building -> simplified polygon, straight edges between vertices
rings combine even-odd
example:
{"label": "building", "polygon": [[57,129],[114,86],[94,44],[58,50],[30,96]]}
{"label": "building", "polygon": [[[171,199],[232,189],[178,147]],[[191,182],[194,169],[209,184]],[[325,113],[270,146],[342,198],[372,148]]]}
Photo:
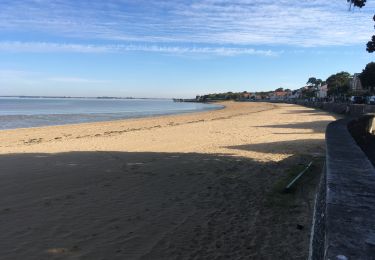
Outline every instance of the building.
{"label": "building", "polygon": [[285,91],[277,91],[270,93],[270,100],[275,101],[286,100],[288,96],[289,93]]}
{"label": "building", "polygon": [[289,97],[289,99],[290,99],[292,100],[301,98],[302,94],[302,90],[301,89],[297,89],[297,90],[292,91]]}
{"label": "building", "polygon": [[327,98],[328,86],[327,84],[323,85],[320,85],[318,88],[317,94],[317,98],[321,98],[322,99]]}
{"label": "building", "polygon": [[250,99],[251,95],[251,93],[245,92],[241,94],[241,98],[244,99]]}
{"label": "building", "polygon": [[363,94],[363,92],[365,92],[362,86],[359,75],[361,74],[359,73],[355,73],[351,79],[350,82],[350,89],[353,94]]}

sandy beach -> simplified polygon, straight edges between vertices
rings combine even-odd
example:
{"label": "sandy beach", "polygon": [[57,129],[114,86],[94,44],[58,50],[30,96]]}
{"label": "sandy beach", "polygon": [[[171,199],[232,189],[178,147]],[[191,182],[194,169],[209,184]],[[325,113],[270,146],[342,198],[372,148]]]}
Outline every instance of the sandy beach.
{"label": "sandy beach", "polygon": [[309,229],[314,193],[318,179],[319,167],[307,178],[293,196],[292,202],[275,204],[272,196],[283,196],[274,192],[275,186],[287,177],[287,172],[297,165],[305,165],[311,160],[324,157],[324,134],[327,124],[336,118],[327,112],[289,104],[282,104],[239,102],[227,102],[224,109],[199,113],[106,122],[0,131],[0,259],[306,259],[309,240]]}

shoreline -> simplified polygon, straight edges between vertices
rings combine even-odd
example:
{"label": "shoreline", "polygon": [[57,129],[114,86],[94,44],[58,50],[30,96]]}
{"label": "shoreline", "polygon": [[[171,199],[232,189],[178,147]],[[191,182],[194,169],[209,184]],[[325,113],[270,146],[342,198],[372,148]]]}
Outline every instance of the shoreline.
{"label": "shoreline", "polygon": [[[137,116],[133,116],[120,118],[107,119],[96,121],[91,121],[85,122],[69,123],[57,124],[45,125],[25,127],[10,128],[0,129],[0,131],[23,129],[37,128],[41,128],[57,126],[63,126],[76,125],[93,123],[108,122],[128,120],[144,118],[163,117],[165,116],[176,115],[192,114],[197,113],[213,111],[218,110],[225,109],[225,105],[222,104],[226,102],[223,102],[214,104],[206,103],[209,105],[215,105],[221,107],[214,108],[210,108],[198,110],[190,110],[184,111],[184,110],[177,112],[170,112],[159,114],[146,114]],[[82,114],[49,114],[27,115],[1,115],[2,117],[17,116],[35,117],[40,116],[71,116],[82,115],[86,116],[89,115],[106,115],[104,114],[112,115],[116,115],[119,113],[84,113]]]}
{"label": "shoreline", "polygon": [[[217,103],[221,108],[209,110],[176,114],[171,114],[145,117],[121,119],[117,120],[80,123],[75,124],[57,125],[25,128],[7,129],[0,130],[0,154],[4,152],[2,148],[12,146],[15,144],[20,145],[30,145],[48,142],[60,142],[69,139],[76,138],[80,139],[90,137],[108,137],[114,134],[121,134],[163,127],[170,127],[208,121],[218,120],[222,119],[265,111],[276,108],[276,105],[268,103],[261,105],[249,103],[249,109],[236,111],[238,107],[243,107],[242,103],[234,102],[225,102]],[[27,137],[22,140],[21,137]],[[79,134],[83,132],[87,134]],[[51,137],[51,134],[56,136]]]}

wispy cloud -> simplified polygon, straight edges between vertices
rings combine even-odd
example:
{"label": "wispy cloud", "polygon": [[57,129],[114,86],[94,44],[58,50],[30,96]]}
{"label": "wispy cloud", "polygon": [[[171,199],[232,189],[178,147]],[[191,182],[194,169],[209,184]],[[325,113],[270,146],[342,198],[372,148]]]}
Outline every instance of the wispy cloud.
{"label": "wispy cloud", "polygon": [[0,69],[0,83],[8,84],[10,82],[14,82],[36,84],[44,83],[49,82],[47,83],[66,84],[90,84],[88,85],[98,84],[102,85],[103,84],[113,83],[113,81],[109,80],[100,79],[69,76],[54,76],[48,75],[44,73],[33,71],[20,70],[10,69]]}
{"label": "wispy cloud", "polygon": [[88,84],[99,83],[97,84],[110,83],[110,81],[106,80],[101,80],[93,79],[78,77],[51,77],[45,79],[48,81],[59,83],[73,83]]}
{"label": "wispy cloud", "polygon": [[279,53],[269,50],[260,50],[252,48],[236,47],[191,47],[150,45],[140,45],[110,44],[102,45],[98,44],[94,45],[92,44],[88,45],[82,44],[67,44],[44,42],[21,42],[18,41],[14,42],[0,42],[0,52],[43,52],[41,53],[50,52],[62,52],[85,53],[114,53],[137,52],[153,52],[170,54],[187,55],[201,54],[210,55],[230,56],[241,55],[252,55],[273,56],[277,56]]}
{"label": "wispy cloud", "polygon": [[90,53],[94,53],[107,52],[111,50],[106,46],[89,45],[77,44],[53,43],[49,42],[31,42],[9,41],[0,42],[0,51],[11,52],[69,52]]}
{"label": "wispy cloud", "polygon": [[[372,17],[375,6],[374,1],[369,1],[364,9],[349,12],[345,0],[311,0],[307,1],[293,0],[199,0],[183,1],[161,0],[150,1],[142,0],[75,1],[71,0],[26,0],[22,1],[5,1],[0,4],[0,32],[30,32],[68,39],[82,39],[88,41],[122,41],[127,43],[136,42],[151,44],[155,43],[206,44],[265,45],[277,46],[282,45],[305,46],[329,46],[359,44],[367,41],[373,32],[373,24]],[[74,49],[74,45],[67,45],[70,50]],[[76,46],[80,51],[84,51],[80,46]],[[92,52],[87,45],[87,52]],[[99,51],[98,45],[94,51]]]}

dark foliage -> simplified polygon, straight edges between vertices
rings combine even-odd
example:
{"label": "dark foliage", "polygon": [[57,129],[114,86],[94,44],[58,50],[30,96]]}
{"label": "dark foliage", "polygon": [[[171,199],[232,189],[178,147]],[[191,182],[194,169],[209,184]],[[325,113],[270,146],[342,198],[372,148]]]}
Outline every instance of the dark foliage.
{"label": "dark foliage", "polygon": [[307,82],[306,84],[313,87],[316,87],[322,84],[324,82],[320,79],[318,79],[314,77],[310,77]]}
{"label": "dark foliage", "polygon": [[353,4],[353,6],[361,8],[364,6],[365,6],[365,4],[367,0],[347,0],[348,4],[349,2],[352,7]]}
{"label": "dark foliage", "polygon": [[339,97],[343,97],[347,95],[350,88],[350,79],[351,75],[347,72],[340,72],[335,74],[328,77],[326,81],[328,89],[328,95],[331,96]]}
{"label": "dark foliage", "polygon": [[365,68],[360,75],[360,78],[363,88],[367,89],[371,92],[373,92],[375,89],[375,62],[370,62],[372,63],[368,63]]}
{"label": "dark foliage", "polygon": [[[375,51],[375,35],[373,35],[371,41],[370,40],[367,44],[367,46],[366,50],[370,53],[371,53]],[[375,16],[374,14],[373,20],[375,21]]]}
{"label": "dark foliage", "polygon": [[[350,9],[352,6],[356,7],[361,8],[366,5],[365,4],[367,0],[347,0],[348,3],[350,3]],[[371,53],[375,51],[375,35],[373,35],[371,40],[367,43],[366,48],[367,52]],[[375,16],[374,14],[373,20],[375,21]]]}

